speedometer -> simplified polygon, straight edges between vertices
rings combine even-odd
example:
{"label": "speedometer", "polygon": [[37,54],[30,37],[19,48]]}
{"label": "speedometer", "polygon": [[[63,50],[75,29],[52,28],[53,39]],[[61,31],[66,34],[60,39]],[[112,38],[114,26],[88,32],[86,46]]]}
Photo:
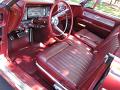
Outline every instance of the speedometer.
{"label": "speedometer", "polygon": [[32,7],[28,8],[28,18],[41,17],[45,16],[45,11],[46,11],[44,7]]}

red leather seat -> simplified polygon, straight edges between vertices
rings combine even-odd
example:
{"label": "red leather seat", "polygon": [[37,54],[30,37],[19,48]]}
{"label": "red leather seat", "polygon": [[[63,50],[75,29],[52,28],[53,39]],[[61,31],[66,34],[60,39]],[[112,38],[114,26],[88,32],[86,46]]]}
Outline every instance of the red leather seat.
{"label": "red leather seat", "polygon": [[84,42],[91,47],[94,48],[103,41],[103,39],[94,34],[86,29],[83,29],[81,30],[75,34],[76,37]]}
{"label": "red leather seat", "polygon": [[86,45],[85,44],[78,41],[76,43],[74,42],[70,42],[70,44],[67,42],[58,43],[51,47],[47,49],[42,53],[39,53],[37,56],[37,63],[41,66],[54,77],[61,83],[64,85],[70,86],[73,90],[74,89],[79,85],[80,81],[82,81],[84,74],[85,76],[86,71],[91,63],[92,61],[93,54],[90,52],[90,48]]}
{"label": "red leather seat", "polygon": [[92,75],[101,65],[105,63],[105,58],[104,58],[106,54],[110,53],[114,54],[119,47],[120,46],[119,33],[119,29],[115,30],[115,32],[112,32],[112,34],[108,36],[108,37],[104,42],[99,45],[101,46],[96,47],[97,52],[93,54],[93,52],[90,52],[90,49],[92,49],[85,44],[78,40],[74,38],[73,40],[69,41],[69,40],[65,42],[61,42],[54,45],[48,48],[43,52],[38,54],[36,57],[36,64],[38,68],[38,70],[42,71],[45,74],[50,78],[56,83],[57,81],[57,84],[61,84],[67,88],[71,90],[73,90],[80,89],[83,84],[89,79],[90,79]]}

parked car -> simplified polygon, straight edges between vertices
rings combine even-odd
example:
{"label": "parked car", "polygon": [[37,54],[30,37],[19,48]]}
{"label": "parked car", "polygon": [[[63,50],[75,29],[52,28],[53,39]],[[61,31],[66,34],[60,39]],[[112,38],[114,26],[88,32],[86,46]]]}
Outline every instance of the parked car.
{"label": "parked car", "polygon": [[0,6],[0,63],[1,61],[0,70],[0,75],[8,82],[7,86],[11,85],[10,89],[23,90],[98,90],[106,88],[102,81],[105,81],[108,74],[111,69],[111,63],[117,59],[119,60],[120,54],[120,20],[103,14],[94,10],[94,9],[84,7],[84,4],[74,3],[69,1],[59,0],[53,1],[55,0],[9,0],[2,0]]}

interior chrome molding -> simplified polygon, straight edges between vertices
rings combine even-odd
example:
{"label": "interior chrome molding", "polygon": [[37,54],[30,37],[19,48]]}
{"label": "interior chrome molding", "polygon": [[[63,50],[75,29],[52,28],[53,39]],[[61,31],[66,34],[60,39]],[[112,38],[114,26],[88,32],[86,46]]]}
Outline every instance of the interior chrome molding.
{"label": "interior chrome molding", "polygon": [[42,67],[36,62],[36,64],[40,70],[41,70],[49,77],[57,84],[62,88],[65,90],[69,90],[65,87],[60,83],[59,82],[58,80],[57,80],[51,75]]}

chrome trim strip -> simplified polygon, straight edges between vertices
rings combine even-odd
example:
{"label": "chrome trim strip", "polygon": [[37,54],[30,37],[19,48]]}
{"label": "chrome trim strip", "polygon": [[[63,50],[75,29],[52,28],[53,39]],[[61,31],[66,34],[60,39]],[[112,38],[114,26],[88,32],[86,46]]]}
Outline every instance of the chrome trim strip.
{"label": "chrome trim strip", "polygon": [[36,64],[40,70],[41,70],[49,77],[57,84],[65,90],[69,90],[65,87],[60,83],[59,82],[58,80],[57,80],[51,75],[42,67],[36,62]]}
{"label": "chrome trim strip", "polygon": [[12,83],[16,86],[18,90],[32,90],[29,86],[19,79],[7,66],[4,65],[7,63],[7,59],[3,56],[5,55],[0,55],[0,64],[1,62],[0,68],[0,72],[2,72]]}

